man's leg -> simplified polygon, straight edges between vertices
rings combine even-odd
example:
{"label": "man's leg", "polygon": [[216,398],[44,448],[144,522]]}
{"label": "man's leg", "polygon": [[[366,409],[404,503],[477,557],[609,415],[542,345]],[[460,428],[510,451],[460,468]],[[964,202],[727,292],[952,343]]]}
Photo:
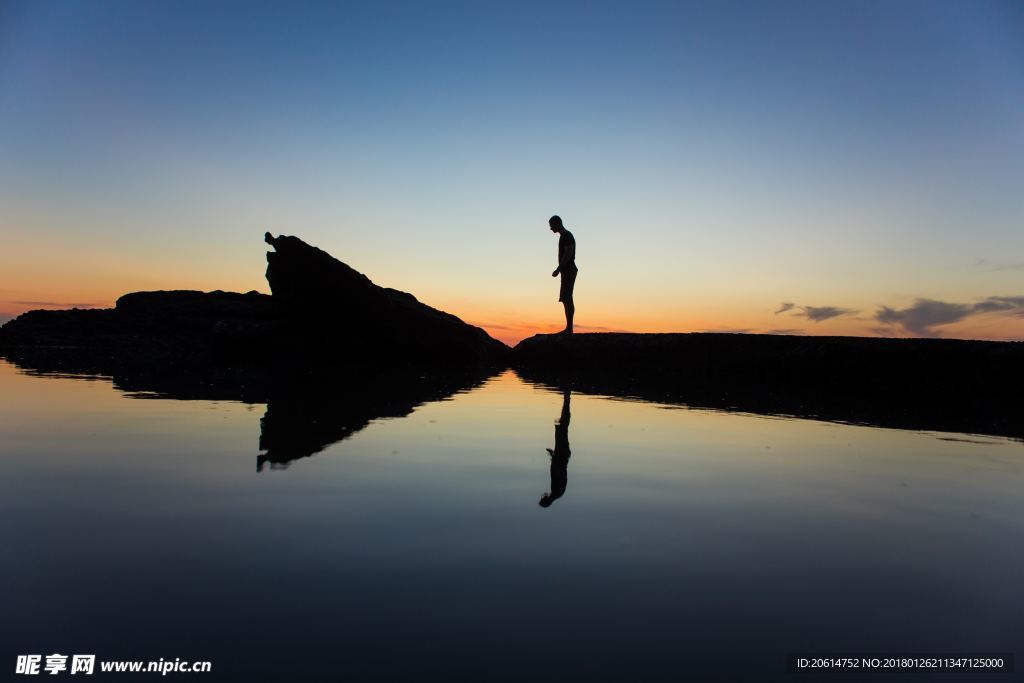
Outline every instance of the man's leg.
{"label": "man's leg", "polygon": [[566,320],[566,326],[562,333],[569,334],[573,334],[573,319],[575,311],[573,297],[573,292],[576,276],[576,272],[563,272],[561,275],[560,295],[559,300],[563,303]]}

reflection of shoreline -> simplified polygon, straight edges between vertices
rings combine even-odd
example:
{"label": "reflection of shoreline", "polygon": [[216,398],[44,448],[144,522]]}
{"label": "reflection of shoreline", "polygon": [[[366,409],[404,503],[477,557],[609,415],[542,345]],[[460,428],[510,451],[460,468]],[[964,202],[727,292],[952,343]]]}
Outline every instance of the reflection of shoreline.
{"label": "reflection of shoreline", "polygon": [[571,453],[568,434],[571,417],[570,407],[571,391],[570,387],[564,387],[563,392],[563,399],[561,413],[555,424],[554,430],[555,444],[553,449],[546,449],[551,459],[550,472],[550,490],[538,501],[541,507],[550,507],[553,502],[564,495],[567,487],[567,473],[568,463]]}
{"label": "reflection of shoreline", "polygon": [[[895,429],[995,436],[1024,441],[1024,422],[1009,414],[1017,404],[998,395],[986,395],[970,391],[956,395],[911,384],[899,391],[859,392],[826,383],[801,382],[766,384],[749,379],[721,378],[694,378],[687,382],[680,381],[667,371],[663,374],[584,370],[578,370],[570,375],[574,392],[586,394],[704,409],[806,419]],[[557,391],[568,380],[566,372],[537,368],[515,367],[514,372],[525,383]]]}
{"label": "reflection of shoreline", "polygon": [[[153,363],[68,349],[50,349],[31,354],[3,354],[3,359],[21,371],[34,375],[110,381],[118,391],[135,398],[164,398],[180,400],[219,400],[268,405],[261,428],[261,449],[257,466],[283,466],[294,459],[311,455],[365,427],[369,419],[407,415],[416,406],[477,385],[492,373],[430,369],[350,366],[307,368],[279,357],[239,367]],[[873,391],[854,384],[837,384],[827,376],[763,380],[714,367],[694,366],[685,380],[677,366],[597,367],[573,361],[557,369],[517,366],[513,372],[526,383],[559,390],[570,382],[576,392],[692,407],[892,428],[996,436],[1024,440],[1024,424],[1015,410],[1018,402],[997,391],[968,390],[950,385],[941,390],[910,377],[902,378],[896,386],[873,386]],[[1019,371],[1009,362],[1006,382]],[[574,335],[573,345],[589,335]]]}

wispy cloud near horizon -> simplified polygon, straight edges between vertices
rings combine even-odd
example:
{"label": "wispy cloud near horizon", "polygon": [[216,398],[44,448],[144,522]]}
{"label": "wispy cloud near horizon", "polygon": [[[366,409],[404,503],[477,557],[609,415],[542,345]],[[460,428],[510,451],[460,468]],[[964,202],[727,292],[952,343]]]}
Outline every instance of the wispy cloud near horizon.
{"label": "wispy cloud near horizon", "polygon": [[1024,261],[1009,262],[1003,261],[995,261],[984,258],[976,259],[975,265],[987,272],[994,272],[1014,270],[1024,270]]}
{"label": "wispy cloud near horizon", "polygon": [[21,306],[36,306],[48,308],[93,308],[102,307],[102,304],[95,302],[90,302],[86,303],[80,302],[67,302],[45,301],[23,300],[15,300],[15,301],[6,302]]}
{"label": "wispy cloud near horizon", "polygon": [[807,318],[814,322],[820,322],[845,315],[854,314],[858,312],[857,310],[844,308],[833,306],[823,306],[819,307],[811,306],[800,306],[802,313],[796,314]]}
{"label": "wispy cloud near horizon", "polygon": [[796,304],[792,302],[782,302],[779,308],[773,313],[776,315],[786,312],[794,308]]}
{"label": "wispy cloud near horizon", "polygon": [[875,320],[887,325],[897,325],[907,332],[920,336],[939,337],[941,332],[935,328],[959,322],[972,317],[985,314],[1006,314],[1024,317],[1024,296],[991,296],[972,304],[955,303],[923,298],[915,300],[914,305],[899,310],[888,306],[880,306],[875,315]]}
{"label": "wispy cloud near horizon", "polygon": [[856,314],[858,310],[832,306],[819,306],[799,305],[793,302],[782,302],[777,310],[773,311],[776,316],[793,310],[793,316],[804,317],[816,323],[846,315]]}
{"label": "wispy cloud near horizon", "polygon": [[703,333],[726,334],[755,334],[757,332],[751,328],[711,328],[699,330]]}

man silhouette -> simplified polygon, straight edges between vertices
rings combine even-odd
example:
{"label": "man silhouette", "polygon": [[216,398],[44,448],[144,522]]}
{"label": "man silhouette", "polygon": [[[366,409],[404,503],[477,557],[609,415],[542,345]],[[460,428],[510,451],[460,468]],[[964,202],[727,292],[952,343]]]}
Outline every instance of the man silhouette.
{"label": "man silhouette", "polygon": [[561,275],[559,301],[563,303],[566,317],[566,326],[561,334],[572,334],[574,312],[573,291],[578,269],[575,263],[576,244],[573,235],[562,225],[562,220],[557,214],[549,218],[549,226],[552,232],[559,234],[558,253],[558,266],[552,273],[552,278]]}

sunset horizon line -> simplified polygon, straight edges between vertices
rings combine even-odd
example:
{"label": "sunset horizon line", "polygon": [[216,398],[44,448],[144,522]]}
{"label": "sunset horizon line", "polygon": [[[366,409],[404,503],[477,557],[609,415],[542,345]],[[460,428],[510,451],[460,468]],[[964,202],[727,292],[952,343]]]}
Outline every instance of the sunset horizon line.
{"label": "sunset horizon line", "polygon": [[[863,311],[840,309],[822,314],[821,310],[836,307],[810,307],[784,306],[772,315],[790,314],[789,318],[801,318],[814,327],[751,325],[680,324],[675,326],[668,322],[635,326],[576,323],[575,328],[578,333],[659,334],[719,334],[916,339],[936,339],[1005,342],[1024,342],[1024,335],[994,331],[972,333],[969,325],[958,330],[941,329],[956,326],[971,318],[987,314],[988,323],[1001,316],[1021,317],[1024,310],[1024,297],[991,297],[968,304],[958,304],[928,299],[917,299],[913,305],[903,310],[879,304],[871,317],[862,316]],[[485,331],[492,337],[511,347],[535,335],[556,334],[562,327],[552,315],[552,322],[512,320],[490,321],[460,312],[457,307],[447,307],[424,302]],[[67,302],[24,299],[0,301],[8,310],[0,309],[0,326],[26,313],[37,310],[93,310],[114,309],[118,297],[135,292],[126,292],[111,301]],[[137,291],[180,291],[227,292],[233,290],[172,288]],[[848,323],[840,330],[820,327],[821,323],[827,321]],[[872,325],[859,329],[849,326],[852,321]],[[255,293],[270,296],[269,292],[252,289],[240,293]],[[923,314],[933,308],[933,320],[928,320]],[[814,320],[816,316],[826,315],[821,321]],[[916,333],[908,325],[925,333]],[[945,320],[934,320],[945,315]]]}

